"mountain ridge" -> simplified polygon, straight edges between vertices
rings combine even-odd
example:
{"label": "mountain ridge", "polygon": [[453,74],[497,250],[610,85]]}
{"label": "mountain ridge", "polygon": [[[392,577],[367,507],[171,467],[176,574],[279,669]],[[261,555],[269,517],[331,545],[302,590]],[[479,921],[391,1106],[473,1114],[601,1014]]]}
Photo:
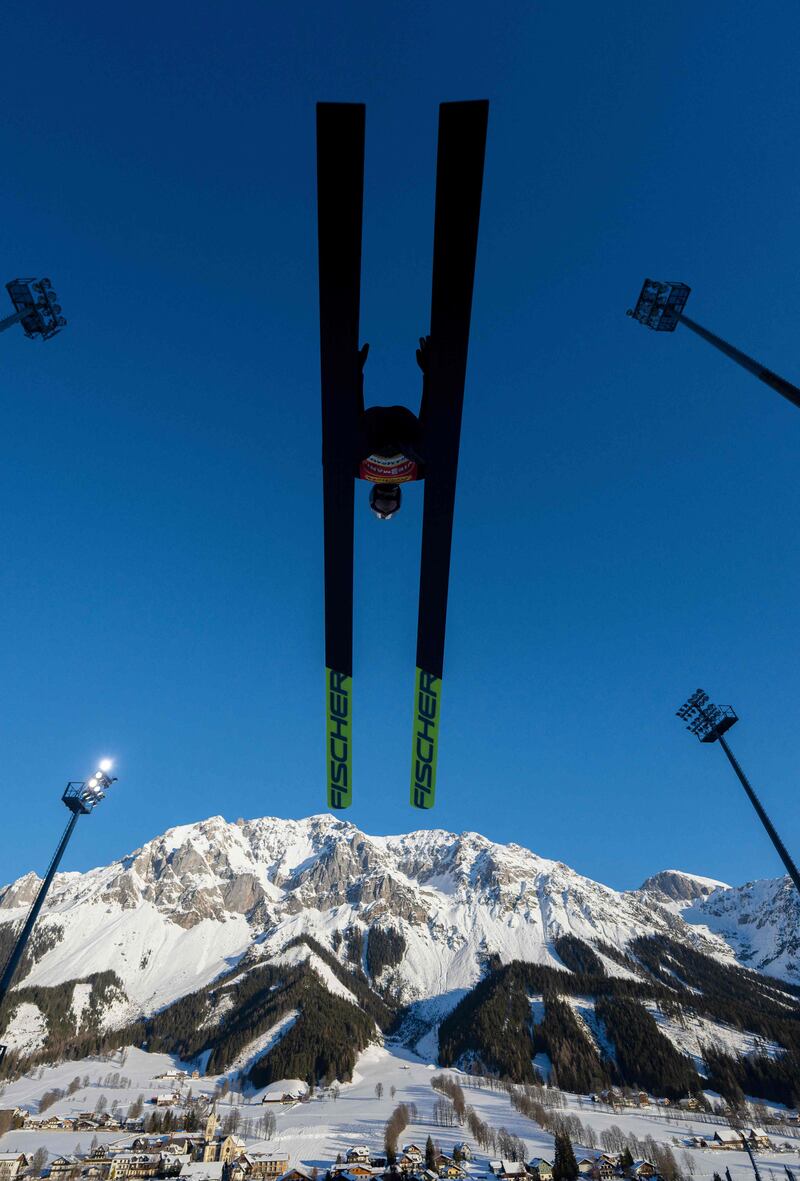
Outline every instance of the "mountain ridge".
{"label": "mountain ridge", "polygon": [[[659,871],[637,890],[617,891],[514,843],[503,845],[476,834],[429,830],[377,838],[329,814],[296,821],[265,818],[231,823],[218,816],[171,829],[104,867],[56,876],[19,977],[0,1013],[0,1030],[12,1072],[49,1060],[103,1053],[133,1044],[173,1053],[203,1070],[242,1072],[253,1086],[292,1076],[312,1082],[348,1078],[368,1044],[390,1033],[429,1061],[472,1064],[529,1082],[546,1068],[579,1087],[659,1076],[671,1095],[700,1085],[701,1072],[728,1091],[790,1097],[800,1051],[796,935],[800,910],[786,878],[734,887],[682,871]],[[30,873],[0,890],[0,954],[10,947],[14,926],[26,913],[38,881]],[[514,1052],[509,1054],[504,1030],[509,1013],[515,1014]],[[718,1049],[693,1062],[694,1045],[705,1039]],[[788,984],[740,965],[783,973]]]}
{"label": "mountain ridge", "polygon": [[[322,813],[299,821],[267,817],[231,823],[218,816],[174,827],[113,862],[82,873],[57,874],[39,923],[40,953],[30,958],[25,985],[50,987],[114,968],[127,996],[127,1011],[114,1013],[117,1021],[141,1018],[216,978],[245,957],[252,962],[278,957],[291,941],[307,935],[342,961],[354,964],[398,1004],[455,1002],[484,975],[488,964],[520,961],[564,968],[554,942],[565,935],[597,944],[607,972],[623,975],[631,970],[618,960],[635,937],[664,935],[729,963],[763,964],[788,981],[800,981],[796,936],[800,910],[782,878],[758,883],[759,913],[754,914],[753,885],[733,887],[675,869],[654,874],[639,890],[617,891],[514,843],[500,844],[475,833],[426,830],[392,836],[369,836],[350,822]],[[29,873],[0,889],[0,937],[5,943],[35,894],[37,878]],[[383,951],[370,959],[369,931],[379,931]],[[392,941],[403,950],[397,962],[390,962]]]}

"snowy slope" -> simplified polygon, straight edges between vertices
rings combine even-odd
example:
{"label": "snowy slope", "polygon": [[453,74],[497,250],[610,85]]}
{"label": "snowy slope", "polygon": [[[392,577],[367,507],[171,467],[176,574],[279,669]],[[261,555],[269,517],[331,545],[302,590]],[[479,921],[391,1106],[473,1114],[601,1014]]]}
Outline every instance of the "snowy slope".
{"label": "snowy slope", "polygon": [[[402,1141],[424,1145],[429,1134],[448,1153],[466,1137],[476,1154],[468,1175],[475,1181],[490,1177],[487,1157],[494,1154],[481,1151],[462,1126],[444,1128],[432,1121],[435,1095],[429,1083],[436,1073],[429,1063],[398,1047],[371,1046],[360,1056],[352,1083],[342,1085],[340,1098],[320,1089],[309,1102],[277,1109],[277,1134],[267,1142],[245,1133],[248,1150],[289,1153],[290,1163],[326,1171],[337,1155],[360,1143],[379,1153],[382,1147],[384,1125],[396,1103],[415,1104],[418,1114],[403,1134]],[[65,1088],[74,1076],[88,1076],[88,1085],[54,1103],[47,1114],[72,1115],[94,1108],[100,1094],[125,1108],[141,1093],[148,1097],[171,1086],[162,1072],[179,1064],[165,1055],[146,1054],[131,1048],[110,1061],[88,1059],[46,1068],[41,1077],[25,1076],[7,1085],[4,1103],[37,1112],[40,1096],[53,1087]],[[694,1114],[656,1108],[611,1110],[567,1095],[563,1116],[578,1118],[585,1127],[591,1127],[596,1143],[603,1132],[615,1125],[627,1134],[672,1145],[683,1164],[681,1148],[673,1139],[714,1130],[697,1122]],[[474,1081],[454,1070],[447,1072],[463,1085],[468,1103],[491,1128],[503,1127],[525,1141],[526,1159],[537,1155],[553,1161],[553,1136],[515,1109],[504,1091],[474,1088]],[[23,1130],[9,1132],[0,1143],[0,1150],[33,1153],[41,1143],[54,1155],[74,1151],[79,1141],[88,1152],[90,1137],[86,1132],[49,1132]],[[732,1181],[752,1181],[752,1168],[745,1152],[690,1151],[693,1173],[701,1179],[710,1178],[713,1171],[730,1169]],[[243,1096],[233,1094],[217,1101],[217,1112],[223,1120],[232,1110],[256,1129],[263,1113],[261,1091]],[[770,1150],[758,1156],[759,1167],[765,1177],[784,1177],[784,1163],[794,1169],[795,1157]],[[191,1081],[194,1093],[212,1096],[218,1075]],[[127,1088],[113,1088],[102,1081],[110,1071],[121,1072],[132,1084]],[[272,1089],[278,1091],[302,1089],[301,1081],[283,1080]],[[96,1134],[100,1142],[120,1140],[120,1132]],[[580,1158],[590,1146],[575,1136],[575,1151]],[[375,1093],[378,1082],[384,1087],[381,1098]]]}
{"label": "snowy slope", "polygon": [[[112,968],[121,979],[127,996],[104,1021],[118,1025],[138,1014],[148,1013],[209,982],[248,953],[248,961],[301,954],[286,945],[299,935],[309,935],[345,962],[348,931],[384,927],[400,934],[405,944],[399,963],[384,968],[377,981],[405,1002],[421,1002],[443,1014],[481,977],[491,957],[561,966],[552,941],[566,933],[623,949],[633,937],[660,932],[732,963],[734,954],[761,957],[772,972],[796,972],[786,926],[760,929],[761,943],[744,942],[748,929],[723,903],[741,893],[691,875],[680,875],[696,884],[695,907],[679,914],[662,889],[618,892],[515,844],[499,845],[477,834],[437,830],[375,838],[328,814],[297,821],[268,818],[230,823],[219,817],[172,829],[113,864],[86,873],[57,874],[40,922],[42,932],[59,927],[64,936],[40,956],[24,984],[54,985]],[[31,874],[0,891],[0,923],[21,919],[37,885]],[[311,965],[330,990],[343,995],[348,991],[321,960]],[[744,887],[774,901],[781,882]],[[769,940],[773,931],[782,937],[780,957],[771,956]],[[607,971],[626,975],[626,969],[607,959]]]}
{"label": "snowy slope", "polygon": [[739,887],[716,890],[682,914],[688,923],[700,925],[720,936],[732,947],[740,963],[748,967],[789,981],[800,982],[800,899],[788,876],[782,878],[752,882]]}

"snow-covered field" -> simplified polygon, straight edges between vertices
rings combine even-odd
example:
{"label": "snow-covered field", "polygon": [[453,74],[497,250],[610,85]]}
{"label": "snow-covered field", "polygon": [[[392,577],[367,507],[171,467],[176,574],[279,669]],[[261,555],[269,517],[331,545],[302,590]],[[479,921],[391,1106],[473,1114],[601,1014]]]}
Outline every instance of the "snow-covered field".
{"label": "snow-covered field", "polygon": [[[438,1097],[429,1083],[437,1068],[402,1047],[374,1045],[361,1054],[352,1082],[342,1086],[338,1099],[327,1093],[289,1108],[277,1108],[278,1131],[271,1141],[248,1142],[264,1151],[287,1151],[294,1162],[324,1167],[349,1148],[364,1142],[377,1153],[382,1150],[384,1125],[397,1102],[414,1102],[419,1116],[402,1137],[403,1142],[423,1143],[430,1133],[446,1152],[466,1136],[463,1128],[440,1128],[432,1123],[432,1108]],[[89,1085],[49,1107],[47,1114],[67,1115],[94,1109],[100,1096],[105,1094],[109,1107],[116,1098],[123,1110],[141,1093],[148,1097],[174,1088],[171,1079],[155,1077],[181,1064],[169,1057],[130,1049],[108,1060],[89,1059],[45,1069],[41,1078],[26,1077],[6,1086],[1,1102],[2,1107],[18,1105],[35,1113],[42,1093],[55,1087],[66,1088],[72,1078],[89,1076]],[[693,1134],[712,1135],[714,1130],[689,1114],[670,1122],[655,1108],[607,1112],[572,1095],[564,1114],[576,1115],[598,1135],[613,1124],[641,1139],[648,1136],[673,1147],[680,1164],[683,1147],[674,1141]],[[493,1128],[503,1127],[524,1140],[530,1157],[539,1155],[552,1160],[553,1138],[512,1107],[506,1093],[468,1088],[466,1076],[460,1076],[468,1102]],[[93,1133],[27,1131],[9,1132],[0,1142],[0,1151],[33,1151],[43,1144],[52,1155],[89,1148]],[[691,1150],[697,1180],[729,1168],[734,1181],[751,1181],[752,1171],[745,1153]],[[800,1139],[791,1153],[759,1154],[758,1161],[763,1181],[784,1181],[784,1164],[798,1168]],[[264,1110],[260,1102],[263,1091],[246,1096],[230,1095],[217,1107],[222,1118],[234,1104],[244,1118],[257,1122]],[[218,1075],[189,1081],[195,1095],[213,1093]],[[116,1072],[132,1081],[129,1088],[104,1087],[102,1080]],[[478,1153],[469,1173],[476,1179],[488,1174],[488,1161]],[[119,1132],[98,1134],[99,1141],[110,1142],[122,1138]],[[383,1096],[376,1098],[376,1084],[383,1083]]]}

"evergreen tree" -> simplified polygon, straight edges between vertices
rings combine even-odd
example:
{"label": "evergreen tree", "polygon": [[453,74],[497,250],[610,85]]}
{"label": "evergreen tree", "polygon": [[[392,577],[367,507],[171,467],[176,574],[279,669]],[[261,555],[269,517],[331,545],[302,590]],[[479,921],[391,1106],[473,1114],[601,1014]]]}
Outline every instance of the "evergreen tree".
{"label": "evergreen tree", "polygon": [[428,1135],[425,1148],[425,1160],[426,1168],[435,1171],[435,1163],[436,1151],[431,1136]]}
{"label": "evergreen tree", "polygon": [[555,1136],[555,1149],[553,1169],[553,1181],[577,1181],[579,1174],[577,1163],[570,1138],[566,1131],[558,1131]]}

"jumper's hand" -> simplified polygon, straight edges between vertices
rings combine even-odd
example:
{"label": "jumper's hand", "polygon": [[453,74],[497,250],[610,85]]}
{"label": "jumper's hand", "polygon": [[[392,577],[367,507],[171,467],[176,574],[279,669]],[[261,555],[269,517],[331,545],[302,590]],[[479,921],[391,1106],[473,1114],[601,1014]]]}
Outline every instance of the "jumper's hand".
{"label": "jumper's hand", "polygon": [[418,339],[420,346],[416,351],[416,359],[419,367],[424,374],[427,373],[428,350],[430,337],[423,337]]}

